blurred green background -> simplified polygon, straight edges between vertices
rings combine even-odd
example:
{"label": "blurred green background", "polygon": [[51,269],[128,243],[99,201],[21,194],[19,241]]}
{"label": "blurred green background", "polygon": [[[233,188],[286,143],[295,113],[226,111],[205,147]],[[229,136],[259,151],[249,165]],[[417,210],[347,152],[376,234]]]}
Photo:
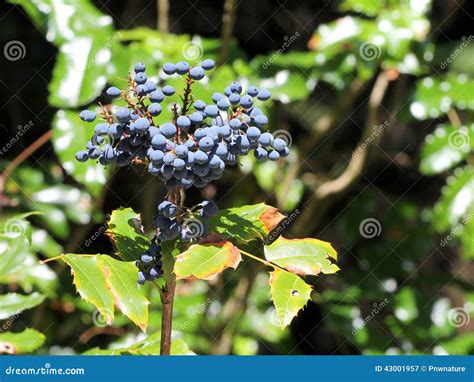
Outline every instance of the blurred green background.
{"label": "blurred green background", "polygon": [[[312,300],[285,331],[280,329],[269,296],[268,277],[260,265],[246,262],[235,272],[227,272],[211,282],[182,282],[178,286],[174,320],[175,335],[187,344],[186,352],[208,354],[472,354],[474,350],[474,271],[474,108],[472,3],[453,0],[430,0],[252,1],[169,1],[10,0],[0,4],[2,54],[0,58],[1,195],[0,274],[0,352],[11,353],[10,341],[21,343],[16,352],[42,354],[79,354],[94,348],[118,348],[146,338],[126,317],[118,316],[111,327],[77,295],[69,272],[62,263],[39,264],[38,260],[69,252],[113,254],[113,248],[104,233],[106,216],[122,205],[140,212],[145,227],[151,231],[155,205],[166,193],[159,181],[140,168],[115,169],[75,162],[74,156],[92,133],[78,118],[78,111],[98,102],[109,102],[103,95],[106,85],[122,86],[134,62],[143,61],[157,77],[159,66],[168,61],[214,59],[220,64],[199,93],[205,98],[235,79],[270,89],[274,100],[268,108],[271,129],[292,144],[288,160],[258,164],[250,156],[201,194],[196,188],[187,192],[189,204],[211,196],[222,208],[264,201],[295,217],[284,236],[308,236],[330,241],[340,254],[338,275],[312,277]],[[159,308],[151,312],[150,332],[159,327]],[[147,292],[156,306],[159,298],[151,289]]]}

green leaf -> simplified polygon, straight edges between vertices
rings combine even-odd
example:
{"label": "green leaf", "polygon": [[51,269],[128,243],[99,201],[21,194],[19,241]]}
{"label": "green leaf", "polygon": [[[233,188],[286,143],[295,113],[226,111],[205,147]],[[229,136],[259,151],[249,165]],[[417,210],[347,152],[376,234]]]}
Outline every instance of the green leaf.
{"label": "green leaf", "polygon": [[108,42],[109,37],[101,32],[100,34],[85,36],[87,35],[78,36],[60,46],[59,51],[53,71],[53,76],[48,87],[50,95],[48,99],[50,104],[59,108],[65,108],[76,107],[90,103],[98,96],[99,96],[107,81],[106,72],[106,68],[111,56],[111,52],[109,48],[110,42]]}
{"label": "green leaf", "polygon": [[43,334],[33,329],[28,328],[23,331],[19,333],[6,332],[0,333],[0,353],[15,354],[28,353],[33,351],[40,347],[44,342],[46,338]]}
{"label": "green leaf", "polygon": [[182,253],[177,256],[174,269],[177,279],[198,279],[211,280],[219,273],[228,268],[232,268],[236,269],[241,259],[242,261],[239,249],[227,241],[219,243],[205,244],[197,244],[190,246],[188,250]]}
{"label": "green leaf", "polygon": [[462,218],[467,218],[474,208],[474,169],[469,165],[463,168],[458,168],[454,171],[454,175],[449,176],[447,180],[447,184],[442,188],[441,197],[435,205],[432,212],[431,220],[438,231],[442,231],[456,227]]}
{"label": "green leaf", "polygon": [[277,227],[280,222],[286,217],[275,208],[260,202],[260,204],[248,205],[222,210],[214,217],[210,219],[206,223],[209,232],[217,233],[221,237],[232,241],[234,240],[238,243],[245,244],[252,240],[257,239],[265,240],[273,229]]}
{"label": "green leaf", "polygon": [[441,173],[451,168],[455,165],[461,162],[474,147],[474,124],[471,124],[469,127],[465,126],[458,128],[448,125],[441,125],[437,127],[435,131],[427,136],[421,150],[421,156],[420,171],[427,175],[432,175]]}
{"label": "green leaf", "polygon": [[27,238],[23,236],[17,237],[16,238],[8,236],[4,234],[0,234],[0,280],[7,281],[10,274],[14,272],[21,267],[26,258],[29,253],[29,242]]}
{"label": "green leaf", "polygon": [[281,237],[270,245],[264,247],[265,258],[275,264],[286,269],[291,272],[301,275],[316,275],[321,272],[328,274],[337,272],[339,269],[336,265],[332,263],[331,259],[337,260],[337,254],[330,243],[311,238],[299,239],[288,239]]}
{"label": "green leaf", "polygon": [[418,120],[437,118],[445,114],[453,107],[463,110],[465,109],[474,110],[474,104],[472,101],[472,94],[474,94],[474,82],[464,74],[449,73],[442,77],[426,77],[418,81],[415,94],[414,99],[410,106],[411,114]]}
{"label": "green leaf", "polygon": [[[93,348],[84,353],[84,355],[121,355],[125,354],[132,355],[159,355],[160,353],[161,332],[159,331],[152,334],[143,340],[135,343],[127,347],[120,347],[113,349],[105,349]],[[172,338],[171,349],[171,355],[194,355],[195,353],[191,351],[182,338]]]}
{"label": "green leaf", "polygon": [[310,296],[312,288],[307,284],[298,276],[292,273],[280,270],[276,270],[270,273],[270,278],[269,282],[271,290],[271,296],[275,306],[278,323],[282,328],[289,325],[300,309],[302,309],[310,299]]}
{"label": "green leaf", "polygon": [[0,313],[0,321],[16,315],[21,314],[25,310],[29,309],[36,306],[40,304],[45,300],[45,296],[39,293],[35,292],[29,295],[23,295],[15,293],[8,293],[4,295],[0,295],[0,304],[1,308]]}
{"label": "green leaf", "polygon": [[138,259],[149,247],[149,240],[144,233],[139,214],[135,213],[131,208],[120,208],[113,211],[111,215],[106,233],[111,240],[115,247],[119,256],[125,261],[133,261]]}
{"label": "green leaf", "polygon": [[136,278],[137,270],[133,262],[125,262],[113,259],[109,256],[103,255],[84,255],[68,254],[61,257],[71,268],[77,290],[83,299],[95,305],[108,324],[112,324],[114,317],[114,308],[118,309],[145,332],[148,322],[148,301],[139,290]]}
{"label": "green leaf", "polygon": [[76,161],[75,156],[77,151],[84,150],[87,142],[93,134],[94,124],[92,124],[81,121],[77,113],[71,111],[59,110],[56,114],[53,120],[53,137],[52,139],[55,150],[64,169],[78,182],[86,186],[93,195],[97,196],[102,187],[106,181],[106,171],[103,166],[91,161],[81,163]]}

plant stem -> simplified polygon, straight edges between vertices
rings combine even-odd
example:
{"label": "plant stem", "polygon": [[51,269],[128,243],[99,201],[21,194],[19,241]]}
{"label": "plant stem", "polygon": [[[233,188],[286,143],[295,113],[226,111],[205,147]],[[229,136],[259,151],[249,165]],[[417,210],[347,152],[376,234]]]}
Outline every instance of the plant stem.
{"label": "plant stem", "polygon": [[[161,342],[160,345],[160,355],[170,355],[171,349],[172,318],[173,314],[173,307],[176,285],[176,277],[171,269],[171,274],[168,276],[166,284],[161,294],[162,310]],[[181,187],[176,187],[175,189],[170,191],[168,195],[168,200],[180,208],[182,207]]]}

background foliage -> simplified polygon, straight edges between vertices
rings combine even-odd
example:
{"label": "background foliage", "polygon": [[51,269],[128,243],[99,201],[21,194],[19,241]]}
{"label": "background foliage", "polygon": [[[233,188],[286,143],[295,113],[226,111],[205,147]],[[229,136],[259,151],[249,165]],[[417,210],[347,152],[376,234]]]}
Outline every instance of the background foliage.
{"label": "background foliage", "polygon": [[[269,111],[271,129],[291,143],[292,154],[287,161],[257,164],[249,157],[214,185],[203,190],[204,196],[214,198],[222,208],[265,201],[290,215],[284,228],[286,238],[310,236],[331,242],[339,254],[339,272],[329,276],[309,276],[312,300],[285,331],[278,326],[285,318],[271,305],[269,278],[262,265],[244,261],[234,273],[228,270],[210,282],[182,281],[178,286],[175,309],[173,353],[187,354],[472,354],[474,348],[473,313],[474,205],[473,37],[468,29],[473,16],[466,2],[449,1],[367,0],[272,2],[171,1],[167,26],[157,10],[165,1],[11,0],[0,5],[2,12],[1,102],[2,156],[0,260],[1,306],[0,351],[43,354],[99,353],[114,354],[155,354],[159,346],[159,337],[145,334],[133,325],[148,301],[159,306],[157,294],[150,288],[144,299],[125,316],[115,313],[106,300],[99,311],[78,296],[69,271],[63,262],[38,263],[63,253],[100,253],[110,255],[101,259],[112,264],[115,249],[108,238],[106,218],[121,206],[140,211],[145,231],[150,231],[156,202],[164,197],[165,190],[141,168],[109,169],[74,162],[74,153],[84,146],[91,128],[77,118],[78,111],[98,100],[108,102],[102,93],[107,84],[123,86],[123,75],[139,60],[156,69],[166,61],[214,59],[221,64],[200,93],[205,98],[235,78],[271,89],[275,100]],[[149,311],[148,334],[160,327],[159,309]],[[278,241],[257,255],[271,260],[278,257]],[[203,198],[197,191],[188,193],[189,205]],[[284,285],[289,281],[275,271],[271,279]],[[81,260],[70,254],[66,262],[73,267]],[[96,272],[89,261],[85,276]],[[224,31],[234,22],[232,35]]]}

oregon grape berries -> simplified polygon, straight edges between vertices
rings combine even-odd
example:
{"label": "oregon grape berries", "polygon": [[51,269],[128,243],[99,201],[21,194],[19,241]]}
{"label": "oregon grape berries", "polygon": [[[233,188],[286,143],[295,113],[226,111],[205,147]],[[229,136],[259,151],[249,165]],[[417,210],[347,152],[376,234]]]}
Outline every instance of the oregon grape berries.
{"label": "oregon grape berries", "polygon": [[[184,76],[185,84],[183,91],[179,92],[172,86],[156,82],[147,76],[145,63],[134,64],[134,72],[129,75],[128,86],[121,90],[116,87],[109,87],[105,93],[111,99],[121,98],[127,106],[106,108],[101,105],[101,111],[83,110],[80,114],[81,120],[91,123],[99,117],[100,121],[96,122],[93,134],[85,149],[76,153],[77,161],[97,160],[103,166],[114,163],[118,166],[126,166],[133,163],[146,165],[149,173],[160,178],[171,193],[180,188],[196,187],[201,188],[222,176],[226,167],[236,164],[240,155],[247,155],[252,151],[257,161],[276,160],[289,154],[287,143],[282,139],[273,137],[271,133],[264,131],[269,119],[255,104],[271,99],[268,90],[250,86],[244,91],[242,84],[235,80],[221,92],[214,93],[208,102],[194,99],[191,86],[205,77],[207,71],[212,70],[215,65],[214,60],[206,59],[199,65],[192,67],[185,61],[163,64],[161,76]],[[145,253],[137,261],[139,284],[155,279],[163,274],[160,241],[179,240],[187,243],[199,240],[206,232],[205,221],[219,212],[214,202],[206,201],[190,209],[185,209],[166,200],[158,205],[158,214],[155,218],[156,236]]]}
{"label": "oregon grape berries", "polygon": [[[289,152],[286,142],[281,139],[274,139],[270,133],[263,131],[269,120],[255,104],[259,101],[267,101],[270,97],[270,92],[250,85],[245,93],[241,84],[235,81],[225,88],[223,93],[214,93],[211,100],[207,105],[203,100],[193,100],[191,85],[205,77],[205,72],[214,68],[215,62],[206,58],[199,66],[191,67],[187,62],[167,63],[161,68],[166,75],[180,75],[185,77],[185,88],[183,94],[178,94],[172,86],[167,85],[160,88],[152,79],[147,78],[145,64],[137,63],[134,67],[134,74],[130,75],[129,87],[121,91],[115,87],[110,87],[105,93],[111,98],[123,97],[128,106],[113,109],[111,114],[105,109],[98,115],[104,120],[95,125],[94,133],[85,150],[78,152],[76,156],[77,161],[97,160],[104,165],[115,163],[120,167],[135,163],[147,164],[150,175],[158,176],[169,190],[178,187],[188,188],[193,185],[200,188],[222,176],[226,167],[237,164],[238,155],[246,155],[252,151],[257,160],[275,160],[287,156]],[[158,122],[157,117],[163,114],[164,107],[160,104],[168,98],[175,96],[176,100],[170,99],[172,114],[171,120]],[[96,118],[96,112],[84,109],[79,116],[86,122],[93,122]],[[177,104],[180,97],[183,101],[181,105]]]}
{"label": "oregon grape berries", "polygon": [[138,273],[138,284],[144,284],[146,280],[152,281],[159,277],[163,276],[162,264],[162,260],[161,247],[158,240],[154,238],[150,243],[148,250],[141,255],[140,259],[136,261],[136,265],[139,270]]}

